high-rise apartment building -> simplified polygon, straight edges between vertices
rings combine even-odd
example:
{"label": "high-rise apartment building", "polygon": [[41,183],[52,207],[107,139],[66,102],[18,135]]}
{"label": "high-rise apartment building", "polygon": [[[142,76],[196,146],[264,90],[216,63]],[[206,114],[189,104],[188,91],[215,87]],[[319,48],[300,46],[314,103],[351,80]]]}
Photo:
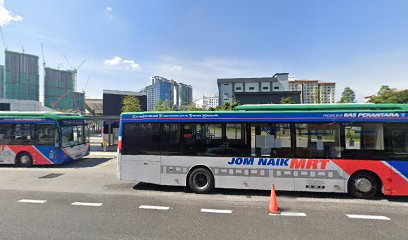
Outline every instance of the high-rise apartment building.
{"label": "high-rise apartment building", "polygon": [[78,110],[82,112],[84,111],[84,93],[80,92],[76,92],[76,72],[69,70],[62,70],[45,67],[44,70],[45,73],[44,78],[44,106],[54,109],[59,110]]}
{"label": "high-rise apartment building", "polygon": [[7,50],[5,50],[5,55],[4,76],[2,84],[2,97],[8,99],[32,100],[39,101],[39,73],[38,56],[33,55],[24,53],[20,53]]}
{"label": "high-rise apartment building", "polygon": [[331,82],[321,82],[317,80],[290,80],[289,83],[289,87],[291,91],[301,91],[301,103],[309,104],[318,103],[335,103],[335,84],[337,83]]}
{"label": "high-rise apartment building", "polygon": [[74,95],[76,83],[75,75],[76,75],[74,71],[56,69],[45,67],[44,70],[44,105],[51,108],[61,110],[65,110],[72,109],[74,105]]}
{"label": "high-rise apartment building", "polygon": [[320,87],[319,91],[320,95],[320,103],[335,103],[335,84],[337,83],[331,82],[319,82],[319,87]]}
{"label": "high-rise apartment building", "polygon": [[166,78],[158,76],[151,77],[152,84],[146,87],[147,101],[147,111],[153,111],[160,101],[168,102],[172,106],[178,108],[182,105],[189,105],[192,101],[192,86],[181,83],[178,83],[174,80],[170,80]]}

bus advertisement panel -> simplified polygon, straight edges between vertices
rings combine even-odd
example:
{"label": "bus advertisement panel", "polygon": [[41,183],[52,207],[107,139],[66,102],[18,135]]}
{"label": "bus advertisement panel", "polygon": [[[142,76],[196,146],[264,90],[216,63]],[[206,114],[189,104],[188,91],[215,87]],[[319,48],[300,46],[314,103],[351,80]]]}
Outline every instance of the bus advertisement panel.
{"label": "bus advertisement panel", "polygon": [[81,158],[89,154],[90,149],[89,142],[89,133],[88,128],[83,117],[75,114],[45,113],[26,113],[22,112],[14,113],[10,112],[0,113],[0,164],[13,164],[21,166],[62,164]]}
{"label": "bus advertisement panel", "polygon": [[165,112],[125,113],[121,115],[119,138],[119,178],[165,185],[188,186],[195,192],[204,194],[214,188],[261,189],[268,190],[274,183],[277,190],[332,192],[348,192],[354,196],[366,198],[372,197],[381,192],[386,195],[408,195],[408,107],[404,105],[378,105],[368,104],[354,108],[350,105],[338,104],[334,106],[316,105],[309,109],[307,105],[303,105],[304,110],[299,110],[299,105],[257,110],[256,106],[249,109],[241,106],[241,111],[209,112]]}

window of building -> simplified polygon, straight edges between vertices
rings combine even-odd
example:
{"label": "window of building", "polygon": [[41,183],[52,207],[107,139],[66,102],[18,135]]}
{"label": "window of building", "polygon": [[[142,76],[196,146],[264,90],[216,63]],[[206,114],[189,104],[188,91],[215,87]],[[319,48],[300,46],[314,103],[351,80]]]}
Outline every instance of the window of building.
{"label": "window of building", "polygon": [[274,90],[279,90],[279,86],[274,86]]}
{"label": "window of building", "polygon": [[254,90],[256,88],[252,87],[249,87],[249,90]]}

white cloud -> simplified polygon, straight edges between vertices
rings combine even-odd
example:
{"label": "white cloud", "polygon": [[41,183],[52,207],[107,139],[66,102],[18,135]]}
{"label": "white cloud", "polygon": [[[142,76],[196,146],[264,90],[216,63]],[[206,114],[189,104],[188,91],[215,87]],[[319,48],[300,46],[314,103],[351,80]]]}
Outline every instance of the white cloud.
{"label": "white cloud", "polygon": [[24,18],[18,15],[15,15],[6,9],[5,6],[4,0],[0,0],[0,26],[4,26],[12,22],[16,22],[24,20],[22,19]]}
{"label": "white cloud", "polygon": [[130,67],[134,69],[140,69],[140,65],[136,63],[132,60],[123,60],[122,62],[128,66],[126,67]]}
{"label": "white cloud", "polygon": [[108,59],[104,60],[104,64],[110,66],[115,66],[124,67],[124,68],[137,70],[141,69],[140,65],[138,64],[133,60],[123,59],[123,58],[119,56],[115,56],[110,59]]}
{"label": "white cloud", "polygon": [[105,11],[110,12],[113,10],[112,7],[109,6],[105,8]]}
{"label": "white cloud", "polygon": [[112,66],[120,64],[122,60],[122,58],[118,56],[116,56],[110,59],[106,59],[104,62],[105,65],[109,65]]}
{"label": "white cloud", "polygon": [[167,68],[171,71],[180,72],[183,70],[183,67],[179,65],[172,65],[174,66],[170,66]]}

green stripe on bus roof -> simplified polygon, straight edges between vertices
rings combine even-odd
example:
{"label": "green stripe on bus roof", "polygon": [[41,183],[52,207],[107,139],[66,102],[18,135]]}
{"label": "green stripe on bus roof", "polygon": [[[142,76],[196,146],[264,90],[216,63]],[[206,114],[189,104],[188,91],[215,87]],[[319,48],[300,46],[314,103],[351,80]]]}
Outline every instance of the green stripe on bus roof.
{"label": "green stripe on bus roof", "polygon": [[0,117],[8,117],[13,118],[11,117],[30,118],[48,118],[56,120],[66,120],[66,119],[70,120],[84,119],[83,115],[78,114],[66,113],[54,113],[34,112],[0,112]]}
{"label": "green stripe on bus roof", "polygon": [[241,110],[260,111],[264,110],[265,111],[310,111],[308,110],[317,111],[323,111],[327,110],[334,111],[349,110],[347,111],[354,110],[358,111],[363,110],[371,111],[396,110],[408,111],[408,104],[363,104],[353,103],[351,104],[256,104],[252,105],[252,104],[238,106],[233,109],[236,110]]}
{"label": "green stripe on bus roof", "polygon": [[243,105],[235,107],[235,109],[230,111],[170,111],[136,112],[125,112],[120,115],[143,114],[180,114],[185,113],[208,114],[218,114],[216,113],[229,114],[244,113],[249,114],[253,113],[284,112],[289,113],[314,112],[336,112],[340,113],[345,112],[408,112],[408,104],[273,104],[267,105]]}

